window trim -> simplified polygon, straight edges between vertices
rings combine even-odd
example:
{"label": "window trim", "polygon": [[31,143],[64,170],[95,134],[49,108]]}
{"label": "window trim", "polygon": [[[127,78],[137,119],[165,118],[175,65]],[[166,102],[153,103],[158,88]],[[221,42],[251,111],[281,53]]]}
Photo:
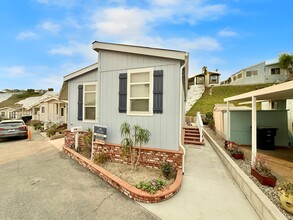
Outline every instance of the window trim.
{"label": "window trim", "polygon": [[[277,67],[270,68],[270,73],[271,75],[281,75],[281,68]],[[278,70],[278,73],[276,73],[276,70]],[[273,71],[274,70],[274,71]],[[274,72],[274,73],[273,73]]]}
{"label": "window trim", "polygon": [[197,76],[196,79],[196,84],[199,85],[204,85],[205,83],[205,77],[203,76]]}
{"label": "window trim", "polygon": [[[139,69],[132,69],[127,71],[127,110],[126,114],[128,115],[139,116],[153,116],[153,83],[154,78],[153,76],[154,72],[154,68],[141,68]],[[144,72],[148,72],[149,74],[149,82],[140,82],[139,84],[145,84],[149,83],[149,111],[141,112],[143,111],[131,111],[131,104],[130,99],[131,101],[130,92],[131,85],[139,85],[135,83],[131,83],[130,81],[131,77],[131,74],[139,73],[143,73]],[[135,98],[131,98],[134,99],[140,99],[137,97]],[[143,99],[146,99],[148,97],[143,97]]]}
{"label": "window trim", "polygon": [[[254,77],[258,76],[258,70],[256,69],[254,70],[246,70],[245,75],[247,77]],[[246,74],[249,72],[251,72],[251,75],[249,76]],[[256,74],[255,75],[255,73],[256,73]]]}
{"label": "window trim", "polygon": [[[213,74],[209,76],[209,83],[212,84],[218,84],[219,83],[219,79],[218,75]],[[215,80],[211,79],[214,78],[215,78]]]}
{"label": "window trim", "polygon": [[[83,98],[82,109],[83,113],[82,116],[82,120],[83,122],[96,123],[98,118],[98,117],[97,113],[98,115],[97,109],[98,103],[97,96],[98,86],[97,82],[91,82],[87,83],[83,83]],[[85,97],[86,91],[85,87],[89,85],[94,85],[96,86],[95,95],[95,99],[96,101],[94,106],[95,108],[95,119],[91,120],[87,119],[85,119],[85,112],[86,114],[85,107]],[[92,92],[94,91],[90,91],[88,92]]]}

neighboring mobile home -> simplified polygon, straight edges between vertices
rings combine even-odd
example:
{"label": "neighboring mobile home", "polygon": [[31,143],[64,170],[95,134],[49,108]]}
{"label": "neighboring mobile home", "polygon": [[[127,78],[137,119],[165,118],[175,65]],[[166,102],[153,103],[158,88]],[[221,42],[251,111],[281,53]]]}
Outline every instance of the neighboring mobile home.
{"label": "neighboring mobile home", "polygon": [[185,104],[187,87],[188,67],[188,60],[189,56],[187,52],[137,46],[97,42],[93,42],[93,49],[98,52],[98,62],[85,68],[65,76],[59,99],[64,100],[68,100],[68,129],[77,126],[82,126],[83,130],[89,128],[93,128],[93,125],[102,125],[107,127],[107,142],[117,144],[121,143],[120,125],[125,121],[132,125],[137,124],[151,132],[151,138],[148,144],[149,147],[174,150],[178,150],[181,143],[181,130],[184,123]]}
{"label": "neighboring mobile home", "polygon": [[226,80],[220,83],[222,84],[239,85],[255,84],[266,83],[278,83],[283,82],[287,80],[287,75],[286,70],[280,68],[278,59],[273,59],[275,60],[264,61],[259,63],[243,69],[232,75]]}
{"label": "neighboring mobile home", "polygon": [[17,118],[17,116],[15,112],[15,109],[8,107],[2,107],[4,108],[0,108],[0,117],[3,119],[13,119]]}
{"label": "neighboring mobile home", "polygon": [[44,100],[38,104],[38,110],[39,108],[38,116],[39,120],[46,123],[52,122],[53,123],[59,124],[66,123],[66,102],[58,100],[58,97],[48,97],[48,98]]}
{"label": "neighboring mobile home", "polygon": [[21,107],[15,111],[19,119],[23,116],[32,116],[32,120],[39,120],[45,123],[46,124],[50,123],[50,122],[59,124],[64,123],[66,123],[66,121],[67,103],[63,101],[58,100],[59,93],[51,91],[50,91],[40,96],[34,97],[30,97],[20,101],[17,104],[21,105]]}

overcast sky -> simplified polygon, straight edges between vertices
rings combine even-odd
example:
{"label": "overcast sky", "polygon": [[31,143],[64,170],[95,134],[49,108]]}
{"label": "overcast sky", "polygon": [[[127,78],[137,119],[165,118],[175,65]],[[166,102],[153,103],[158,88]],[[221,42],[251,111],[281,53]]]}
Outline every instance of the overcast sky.
{"label": "overcast sky", "polygon": [[293,53],[293,38],[292,17],[293,0],[219,0],[215,1],[207,0],[68,0],[0,0],[0,77],[0,89],[26,89],[30,88],[39,89],[45,89],[51,87],[58,91],[62,84],[63,76],[93,63],[97,61],[97,53],[92,50],[92,42],[96,40],[106,42],[130,44],[186,51],[190,53],[190,76],[201,73],[202,66],[206,65],[211,72],[218,68],[222,81],[232,74],[248,66],[267,60],[276,59],[281,52]]}

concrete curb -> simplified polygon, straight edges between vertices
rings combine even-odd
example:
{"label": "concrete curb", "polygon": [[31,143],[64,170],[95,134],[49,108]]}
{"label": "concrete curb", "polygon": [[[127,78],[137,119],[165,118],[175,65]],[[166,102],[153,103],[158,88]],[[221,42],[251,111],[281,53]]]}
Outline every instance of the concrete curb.
{"label": "concrete curb", "polygon": [[280,211],[267,197],[254,183],[239,167],[226,153],[212,138],[204,129],[204,134],[206,138],[209,142],[224,164],[231,175],[251,204],[262,220],[288,220]]}
{"label": "concrete curb", "polygon": [[71,149],[63,145],[63,152],[76,161],[84,167],[88,169],[92,172],[96,174],[102,179],[113,187],[120,191],[127,196],[132,199],[136,201],[147,203],[155,203],[163,201],[168,199],[172,197],[180,190],[182,182],[182,169],[178,169],[176,177],[174,183],[163,191],[159,191],[154,194],[150,194],[135,187],[109,172],[103,168],[95,164],[90,160],[84,157],[78,153]]}

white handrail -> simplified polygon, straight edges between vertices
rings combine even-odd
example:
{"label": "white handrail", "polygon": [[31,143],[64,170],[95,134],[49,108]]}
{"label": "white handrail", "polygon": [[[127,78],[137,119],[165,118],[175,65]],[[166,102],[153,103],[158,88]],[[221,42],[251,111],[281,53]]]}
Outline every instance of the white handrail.
{"label": "white handrail", "polygon": [[203,142],[203,123],[200,112],[197,112],[196,117],[196,121],[195,123],[198,128],[199,128],[200,136],[200,142]]}

